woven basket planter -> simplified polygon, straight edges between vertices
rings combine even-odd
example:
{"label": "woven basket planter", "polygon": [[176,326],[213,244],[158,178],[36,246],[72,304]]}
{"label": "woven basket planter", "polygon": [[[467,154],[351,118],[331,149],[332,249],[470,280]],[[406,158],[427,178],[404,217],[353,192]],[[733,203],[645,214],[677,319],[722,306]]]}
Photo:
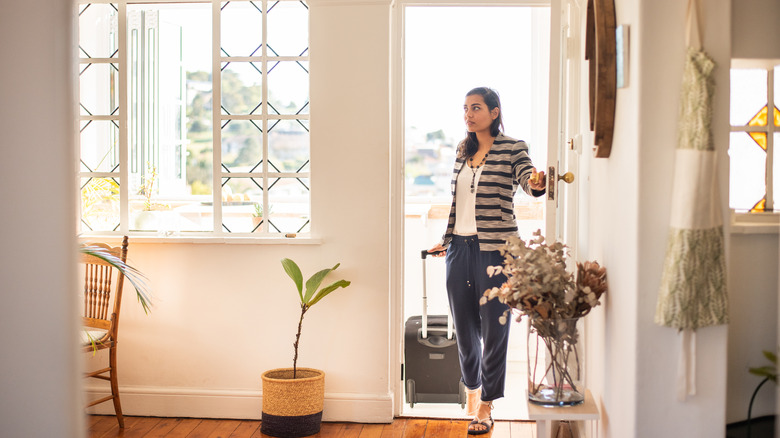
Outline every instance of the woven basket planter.
{"label": "woven basket planter", "polygon": [[302,437],[316,434],[320,431],[324,400],[324,381],[325,373],[321,370],[306,368],[297,368],[297,378],[293,379],[293,368],[281,368],[267,371],[262,374],[262,384],[263,388],[261,432],[267,435],[284,438]]}

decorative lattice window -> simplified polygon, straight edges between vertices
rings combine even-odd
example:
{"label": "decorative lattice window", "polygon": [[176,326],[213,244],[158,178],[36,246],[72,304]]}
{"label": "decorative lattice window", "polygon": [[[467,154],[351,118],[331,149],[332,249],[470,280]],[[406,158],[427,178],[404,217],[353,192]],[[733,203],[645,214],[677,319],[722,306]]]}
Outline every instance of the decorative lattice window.
{"label": "decorative lattice window", "polygon": [[304,1],[213,1],[192,3],[153,1],[138,2],[89,3],[79,4],[79,64],[81,233],[160,235],[300,236],[310,232],[310,188],[308,6]]}
{"label": "decorative lattice window", "polygon": [[780,172],[778,172],[778,160],[775,156],[775,146],[780,144],[780,111],[776,108],[780,97],[775,85],[780,74],[777,66],[767,68],[731,68],[731,105],[730,118],[731,128],[729,154],[730,158],[730,207],[737,212],[759,213],[775,211],[776,193],[780,193]]}

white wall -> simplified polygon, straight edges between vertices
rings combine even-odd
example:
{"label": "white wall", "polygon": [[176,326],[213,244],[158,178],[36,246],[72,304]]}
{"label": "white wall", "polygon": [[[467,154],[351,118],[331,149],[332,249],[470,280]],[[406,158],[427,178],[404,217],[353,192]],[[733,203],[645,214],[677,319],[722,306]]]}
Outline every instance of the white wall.
{"label": "white wall", "polygon": [[[636,1],[616,2],[616,23],[630,26],[630,48],[629,52],[630,86],[617,92],[615,129],[610,159],[596,159],[586,153],[582,161],[589,160],[589,203],[581,204],[588,212],[590,228],[587,232],[588,252],[581,255],[585,260],[596,259],[607,267],[610,290],[605,296],[603,309],[597,309],[587,322],[589,330],[588,351],[588,384],[597,400],[601,401],[602,418],[599,427],[602,436],[615,437],[635,436],[635,427],[639,402],[636,397],[638,384],[636,375],[638,350],[636,317],[638,302],[637,294],[639,219],[639,152],[637,136],[638,115],[640,111],[639,86],[645,75],[640,66],[641,50],[639,35],[644,24],[639,18],[639,6]],[[587,132],[587,99],[583,98],[582,116],[585,121],[583,129]],[[587,143],[582,150],[592,150]],[[587,86],[582,90],[587,97]],[[584,63],[583,71],[588,71]]]}
{"label": "white wall", "polygon": [[[617,23],[630,25],[630,87],[618,91],[615,139],[611,156],[608,160],[593,160],[590,164],[590,213],[589,256],[602,258],[609,271],[610,290],[605,307],[605,318],[591,321],[596,336],[603,333],[604,339],[589,339],[589,379],[602,401],[601,437],[649,437],[672,436],[709,437],[725,435],[726,326],[698,330],[697,359],[697,395],[682,403],[677,401],[675,384],[679,352],[676,330],[656,326],[653,321],[665,250],[668,227],[680,84],[684,57],[685,2],[674,0],[618,1],[616,5]],[[730,5],[729,0],[710,0],[703,2],[704,46],[720,67],[714,75],[719,87],[715,97],[714,127],[716,147],[721,157],[721,172],[725,172],[725,162],[728,137],[728,95],[722,85],[728,84]]]}
{"label": "white wall", "polygon": [[732,53],[734,58],[761,58],[780,59],[780,44],[775,43],[780,40],[780,28],[777,24],[780,17],[780,3],[775,0],[733,0],[731,8],[732,14],[731,24],[732,28]]}
{"label": "white wall", "polygon": [[[684,54],[684,30],[685,2],[668,0],[663,2],[644,2],[640,17],[647,22],[640,35],[643,52],[642,68],[648,80],[642,84],[639,139],[640,143],[640,217],[639,262],[640,270],[638,286],[639,304],[638,322],[639,326],[638,395],[640,400],[648,394],[655,403],[639,403],[637,428],[643,436],[691,436],[708,437],[724,435],[725,415],[726,345],[727,325],[697,330],[696,361],[696,395],[683,402],[675,400],[678,353],[677,343],[679,336],[674,329],[656,326],[653,322],[658,289],[665,251],[669,212],[669,199],[673,191],[672,178],[680,84]],[[715,148],[718,153],[720,174],[726,176],[729,127],[729,97],[728,93],[730,53],[730,0],[709,0],[702,3],[700,19],[704,49],[717,64],[713,78],[717,88],[713,100],[712,128]],[[724,218],[727,211],[727,181],[722,177],[720,187]]]}
{"label": "white wall", "polygon": [[0,308],[0,422],[3,436],[34,437],[50,436],[77,437],[84,433],[77,345],[77,322],[74,298],[76,287],[75,268],[77,252],[75,236],[75,158],[74,141],[77,127],[72,97],[74,47],[72,34],[75,11],[69,1],[43,0],[35,2],[16,2],[12,8],[4,4],[0,20],[0,56],[5,62],[0,75],[0,145],[3,155],[0,165],[0,200],[2,204],[2,226],[0,230],[0,272],[2,304]]}
{"label": "white wall", "polygon": [[[389,3],[381,2],[310,1],[311,81],[312,231],[322,244],[304,245],[200,244],[134,243],[131,237],[129,257],[150,279],[155,289],[155,307],[149,316],[144,315],[130,294],[124,302],[119,363],[123,406],[127,414],[259,418],[261,411],[261,372],[272,368],[292,366],[293,344],[300,311],[296,289],[281,267],[280,258],[290,257],[300,265],[306,277],[339,261],[342,265],[329,279],[347,278],[353,284],[332,294],[305,314],[298,364],[326,371],[325,420],[388,421],[392,418],[392,401],[389,391],[389,157]],[[110,413],[110,405],[99,409]]]}
{"label": "white wall", "polygon": [[[731,239],[729,280],[730,294],[730,319],[728,338],[728,352],[727,423],[746,420],[749,403],[753,392],[762,379],[749,373],[748,368],[768,365],[769,361],[764,358],[762,351],[767,350],[773,351],[777,346],[778,299],[777,295],[778,251],[778,235],[768,235],[732,234]],[[770,384],[765,384],[755,398],[752,414],[753,418],[775,414],[775,392]]]}

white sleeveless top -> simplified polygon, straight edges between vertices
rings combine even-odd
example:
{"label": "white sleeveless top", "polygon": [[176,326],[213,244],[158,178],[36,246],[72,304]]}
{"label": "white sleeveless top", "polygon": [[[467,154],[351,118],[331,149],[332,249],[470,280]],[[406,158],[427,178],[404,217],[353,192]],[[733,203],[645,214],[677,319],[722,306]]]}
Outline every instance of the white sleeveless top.
{"label": "white sleeveless top", "polygon": [[[477,235],[477,230],[475,210],[476,202],[476,195],[478,184],[482,171],[485,166],[480,166],[476,171],[476,175],[474,175],[473,169],[468,166],[468,164],[464,164],[459,173],[456,184],[455,213],[456,214],[453,234],[465,236]],[[474,192],[471,191],[472,176],[474,179]]]}

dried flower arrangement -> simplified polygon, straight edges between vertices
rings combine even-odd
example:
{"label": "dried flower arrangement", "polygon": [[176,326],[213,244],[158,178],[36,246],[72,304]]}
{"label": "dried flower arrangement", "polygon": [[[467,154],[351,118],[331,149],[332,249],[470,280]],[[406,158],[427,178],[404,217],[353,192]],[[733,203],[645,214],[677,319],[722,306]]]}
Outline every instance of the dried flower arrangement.
{"label": "dried flower arrangement", "polygon": [[534,348],[529,337],[529,378],[528,395],[531,402],[546,405],[572,405],[584,402],[584,393],[578,388],[580,379],[580,363],[577,348],[578,341],[577,320],[586,315],[598,304],[601,297],[607,290],[606,269],[593,260],[578,264],[576,277],[566,269],[566,246],[559,242],[548,244],[538,229],[527,243],[519,238],[510,238],[501,252],[505,259],[503,266],[490,266],[487,275],[492,276],[504,273],[508,279],[504,284],[486,291],[481,299],[483,304],[492,299],[497,299],[510,306],[500,318],[501,324],[506,324],[511,312],[517,311],[517,322],[527,315],[530,323],[530,333],[536,333]]}
{"label": "dried flower arrangement", "polygon": [[512,309],[519,311],[518,321],[524,316],[534,319],[569,319],[583,317],[599,304],[600,297],[607,291],[606,269],[593,260],[577,264],[577,277],[566,271],[566,246],[559,242],[547,244],[539,229],[527,243],[519,238],[510,238],[501,252],[505,259],[504,266],[492,266],[488,268],[488,275],[493,276],[502,273],[507,276],[507,281],[500,287],[495,287],[485,292],[481,300],[483,304],[488,300],[496,298],[510,307],[501,318],[501,322],[505,324]]}

